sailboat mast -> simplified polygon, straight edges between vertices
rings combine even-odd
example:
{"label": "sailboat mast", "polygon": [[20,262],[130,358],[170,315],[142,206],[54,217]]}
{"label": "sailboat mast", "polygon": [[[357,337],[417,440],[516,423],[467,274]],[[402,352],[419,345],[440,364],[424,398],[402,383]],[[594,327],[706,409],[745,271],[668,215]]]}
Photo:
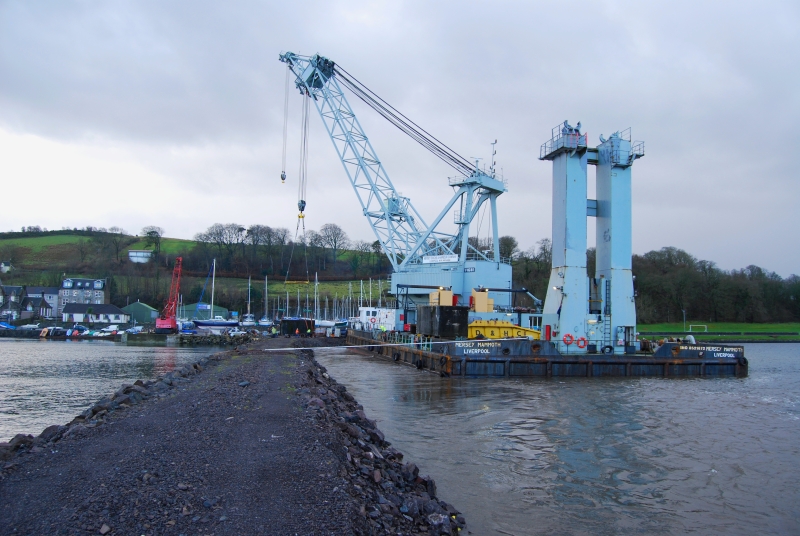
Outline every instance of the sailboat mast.
{"label": "sailboat mast", "polygon": [[212,268],[212,288],[211,303],[211,307],[209,315],[209,319],[212,320],[214,319],[214,303],[215,281],[215,272],[216,260],[214,258]]}
{"label": "sailboat mast", "polygon": [[248,316],[250,315],[251,311],[250,312],[251,298],[251,278],[249,275],[248,280],[248,295],[247,308],[247,312]]}

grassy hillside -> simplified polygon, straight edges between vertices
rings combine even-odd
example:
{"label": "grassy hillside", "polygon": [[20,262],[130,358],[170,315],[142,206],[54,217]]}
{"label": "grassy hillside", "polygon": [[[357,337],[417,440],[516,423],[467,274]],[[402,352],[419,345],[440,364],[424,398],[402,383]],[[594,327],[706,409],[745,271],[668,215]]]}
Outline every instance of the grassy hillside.
{"label": "grassy hillside", "polygon": [[[687,321],[686,326],[687,333],[689,330],[689,326],[694,325],[692,332],[703,331],[704,327],[697,327],[697,325],[706,325],[709,332],[789,332],[796,334],[800,333],[800,323],[713,323],[698,321]],[[639,330],[641,333],[650,332],[683,332],[684,328],[682,321],[681,323],[668,323],[639,325]]]}
{"label": "grassy hillside", "polygon": [[64,245],[75,244],[82,240],[86,240],[85,236],[65,235],[47,235],[43,236],[20,238],[0,239],[0,248],[5,247],[20,247],[28,249],[33,252],[40,252],[44,249],[54,246],[60,246]]}
{"label": "grassy hillside", "polygon": [[[190,250],[195,246],[196,242],[192,240],[169,238],[163,238],[161,242],[161,251],[163,254],[174,255],[180,254]],[[148,249],[153,250],[153,245],[148,246],[143,238],[131,244],[124,249],[126,258],[129,249],[137,250]]]}
{"label": "grassy hillside", "polygon": [[[712,323],[696,321],[687,321],[686,326],[687,334],[690,324],[694,326],[691,332],[698,341],[719,341],[717,342],[744,340],[785,341],[800,341],[800,323]],[[650,334],[677,333],[684,333],[684,327],[682,323],[668,323],[641,325],[637,326],[641,336],[649,338],[659,336]],[[698,327],[697,324],[706,325],[709,333],[705,332],[703,327]],[[726,333],[720,336],[716,333]]]}

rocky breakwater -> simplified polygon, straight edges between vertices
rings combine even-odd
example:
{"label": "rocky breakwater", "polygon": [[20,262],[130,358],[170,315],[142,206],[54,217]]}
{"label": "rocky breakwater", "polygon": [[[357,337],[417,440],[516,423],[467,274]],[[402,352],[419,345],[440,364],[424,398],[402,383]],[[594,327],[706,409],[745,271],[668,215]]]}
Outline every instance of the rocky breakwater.
{"label": "rocky breakwater", "polygon": [[[403,455],[391,446],[347,390],[327,375],[308,350],[281,349],[288,341],[271,339],[219,353],[154,379],[121,386],[65,425],[50,426],[38,436],[18,435],[0,447],[0,534],[260,534],[453,535],[465,526],[464,518],[453,506],[437,499],[434,479],[422,475],[413,463],[403,463]],[[295,347],[337,344],[335,340],[291,341]]]}
{"label": "rocky breakwater", "polygon": [[258,335],[247,332],[239,335],[233,336],[226,334],[221,334],[217,335],[211,334],[206,335],[194,334],[180,334],[178,337],[178,343],[181,345],[198,346],[216,346],[239,345],[256,341],[260,338]]}
{"label": "rocky breakwater", "polygon": [[346,389],[327,374],[326,369],[315,361],[311,351],[303,350],[311,365],[307,368],[308,384],[298,391],[305,399],[307,408],[316,414],[316,418],[338,430],[339,437],[346,460],[345,469],[351,483],[353,494],[363,502],[359,512],[369,520],[371,534],[420,534],[443,535],[457,534],[466,526],[465,518],[454,506],[438,499],[435,481],[429,476],[421,475],[418,467],[412,462],[404,463],[402,453],[392,447],[373,421],[368,418],[362,407]]}

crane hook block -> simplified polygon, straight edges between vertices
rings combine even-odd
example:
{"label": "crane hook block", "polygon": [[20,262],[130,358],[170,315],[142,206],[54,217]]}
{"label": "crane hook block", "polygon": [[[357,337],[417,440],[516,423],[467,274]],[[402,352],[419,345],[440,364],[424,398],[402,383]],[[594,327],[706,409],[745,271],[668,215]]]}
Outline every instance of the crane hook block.
{"label": "crane hook block", "polygon": [[305,200],[300,200],[298,203],[298,207],[301,214],[303,213],[305,208],[306,208],[306,204]]}
{"label": "crane hook block", "polygon": [[281,179],[282,183],[285,183],[286,177],[285,171],[282,171],[281,175]]}

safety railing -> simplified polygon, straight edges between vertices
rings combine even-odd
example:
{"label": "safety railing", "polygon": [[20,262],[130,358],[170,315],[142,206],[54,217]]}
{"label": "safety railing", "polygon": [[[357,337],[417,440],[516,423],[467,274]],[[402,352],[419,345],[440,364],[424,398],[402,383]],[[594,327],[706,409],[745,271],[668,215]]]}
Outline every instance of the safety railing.
{"label": "safety railing", "polygon": [[423,350],[428,352],[433,351],[433,338],[427,336],[402,332],[386,332],[384,340],[389,343],[407,346],[411,349]]}
{"label": "safety railing", "polygon": [[549,155],[560,150],[572,150],[587,147],[588,139],[588,134],[580,134],[576,129],[567,129],[563,123],[551,129],[551,139],[544,143],[540,148],[540,159],[544,159]]}
{"label": "safety railing", "polygon": [[[473,251],[469,251],[466,256],[466,260],[471,261],[475,261],[479,260],[483,261],[487,260],[491,262],[496,262],[493,257],[493,252],[489,251],[483,255]],[[512,263],[512,259],[507,257],[499,257],[499,263],[511,265]]]}

